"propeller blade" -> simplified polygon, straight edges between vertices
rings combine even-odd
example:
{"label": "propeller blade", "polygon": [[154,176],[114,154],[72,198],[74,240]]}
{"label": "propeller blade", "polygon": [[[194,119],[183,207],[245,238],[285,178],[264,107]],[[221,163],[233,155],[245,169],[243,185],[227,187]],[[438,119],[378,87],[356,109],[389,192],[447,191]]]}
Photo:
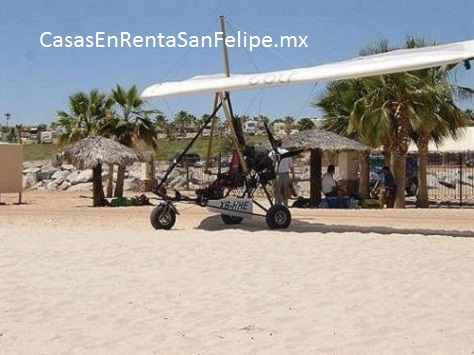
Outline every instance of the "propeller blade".
{"label": "propeller blade", "polygon": [[276,140],[273,135],[269,128],[267,123],[265,122],[264,121],[264,125],[267,136],[269,141],[272,148],[275,152],[277,155],[278,153],[276,144]]}
{"label": "propeller blade", "polygon": [[298,149],[300,150],[289,151],[285,153],[281,154],[280,155],[280,159],[289,158],[287,157],[292,157],[296,156],[300,154],[305,150],[301,149]]}

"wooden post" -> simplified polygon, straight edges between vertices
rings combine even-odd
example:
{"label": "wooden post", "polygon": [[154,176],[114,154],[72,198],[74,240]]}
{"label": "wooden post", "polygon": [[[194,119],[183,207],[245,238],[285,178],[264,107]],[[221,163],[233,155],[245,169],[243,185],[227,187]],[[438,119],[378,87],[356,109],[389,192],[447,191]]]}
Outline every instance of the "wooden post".
{"label": "wooden post", "polygon": [[463,167],[462,169],[463,161],[463,153],[459,153],[459,183],[460,201],[460,206],[462,206],[463,202],[463,195],[462,197],[463,191]]}
{"label": "wooden post", "polygon": [[99,207],[104,206],[104,199],[105,199],[102,182],[102,166],[103,165],[99,164],[97,166],[93,168],[93,206],[95,207]]}
{"label": "wooden post", "polygon": [[312,207],[317,207],[321,202],[322,178],[321,170],[322,168],[322,154],[321,150],[317,149],[312,149],[310,152],[310,201]]}

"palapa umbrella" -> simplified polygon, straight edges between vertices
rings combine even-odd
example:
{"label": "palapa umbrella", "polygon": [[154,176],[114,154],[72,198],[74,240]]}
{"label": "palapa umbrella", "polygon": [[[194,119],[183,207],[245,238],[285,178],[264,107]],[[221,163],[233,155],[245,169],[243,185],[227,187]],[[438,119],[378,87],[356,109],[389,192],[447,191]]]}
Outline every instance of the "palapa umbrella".
{"label": "palapa umbrella", "polygon": [[63,151],[63,157],[80,170],[89,169],[93,169],[93,192],[94,206],[103,206],[105,201],[102,183],[102,164],[112,164],[122,166],[130,165],[134,162],[141,159],[141,154],[132,149],[121,144],[116,141],[99,136],[95,137],[88,137],[65,147]]}
{"label": "palapa umbrella", "polygon": [[[314,129],[312,130],[304,130],[288,136],[282,140],[282,147],[289,149],[301,149],[310,150],[310,198],[312,206],[317,206],[321,201],[321,172],[322,152],[327,151],[331,152],[354,151],[362,153],[368,153],[371,148],[359,142],[339,135],[332,132]],[[361,182],[365,173],[361,170]],[[368,183],[368,169],[367,171],[367,185]]]}

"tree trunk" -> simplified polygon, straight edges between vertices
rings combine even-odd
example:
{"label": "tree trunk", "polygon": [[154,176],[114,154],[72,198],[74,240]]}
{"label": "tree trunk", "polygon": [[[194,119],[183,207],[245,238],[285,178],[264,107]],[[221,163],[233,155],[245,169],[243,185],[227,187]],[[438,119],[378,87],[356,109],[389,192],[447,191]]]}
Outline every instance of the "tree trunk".
{"label": "tree trunk", "polygon": [[428,192],[427,181],[427,168],[428,152],[428,148],[430,137],[428,136],[422,136],[417,143],[419,156],[418,159],[419,170],[418,175],[418,190],[416,198],[416,203],[417,207],[424,208],[428,208],[429,206]]}
{"label": "tree trunk", "polygon": [[392,153],[391,145],[391,141],[390,136],[388,136],[383,139],[383,146],[384,164],[387,166],[391,167],[392,162],[391,159],[391,151]]}
{"label": "tree trunk", "polygon": [[409,134],[410,130],[410,125],[408,116],[406,112],[406,107],[404,103],[394,102],[392,106],[394,117],[391,124],[389,137],[390,141],[391,165],[395,180],[396,186],[396,194],[394,208],[405,208],[406,171],[406,156],[410,142],[410,138]]}
{"label": "tree trunk", "polygon": [[391,167],[393,170],[392,163],[392,154],[390,150],[384,152],[384,165]]}
{"label": "tree trunk", "polygon": [[402,154],[392,153],[393,171],[396,187],[396,192],[395,203],[394,208],[405,208],[405,199],[406,177],[406,155]]}
{"label": "tree trunk", "polygon": [[101,207],[105,205],[104,196],[104,194],[102,182],[102,166],[103,165],[99,164],[97,166],[93,168],[93,206],[96,207]]}
{"label": "tree trunk", "polygon": [[107,190],[106,194],[107,198],[109,198],[113,197],[113,180],[114,166],[113,164],[109,164],[108,167],[108,179]]}
{"label": "tree trunk", "polygon": [[321,150],[317,149],[312,149],[310,153],[310,202],[312,207],[316,207],[320,205],[321,201],[322,181],[322,154]]}
{"label": "tree trunk", "polygon": [[359,194],[360,198],[365,199],[369,197],[369,156],[367,152],[363,152],[365,153],[359,153],[359,164],[360,168],[359,185]]}
{"label": "tree trunk", "polygon": [[117,175],[117,179],[114,193],[114,197],[123,197],[124,180],[125,174],[125,166],[118,166]]}

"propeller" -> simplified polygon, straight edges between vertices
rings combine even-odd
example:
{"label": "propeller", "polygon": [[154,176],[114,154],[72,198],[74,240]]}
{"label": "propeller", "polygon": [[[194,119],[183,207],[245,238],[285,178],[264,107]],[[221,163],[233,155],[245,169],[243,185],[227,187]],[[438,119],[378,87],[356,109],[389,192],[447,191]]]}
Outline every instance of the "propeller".
{"label": "propeller", "polygon": [[267,136],[273,151],[276,157],[278,165],[282,159],[296,156],[302,153],[303,149],[294,150],[285,152],[286,153],[280,153],[278,149],[278,146],[277,141],[270,130],[267,123],[265,121],[264,125]]}

